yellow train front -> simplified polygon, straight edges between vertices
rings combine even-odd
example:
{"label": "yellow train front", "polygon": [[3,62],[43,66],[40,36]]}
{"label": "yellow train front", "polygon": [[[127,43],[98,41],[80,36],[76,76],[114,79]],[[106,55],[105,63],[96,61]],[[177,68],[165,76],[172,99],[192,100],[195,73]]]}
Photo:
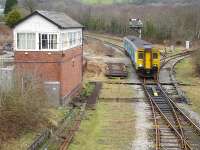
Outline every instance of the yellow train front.
{"label": "yellow train front", "polygon": [[145,77],[153,77],[157,76],[158,72],[160,68],[160,51],[156,48],[153,45],[153,44],[140,39],[138,37],[132,36],[128,36],[124,38],[124,48],[126,53],[130,58],[136,70],[140,76]]}

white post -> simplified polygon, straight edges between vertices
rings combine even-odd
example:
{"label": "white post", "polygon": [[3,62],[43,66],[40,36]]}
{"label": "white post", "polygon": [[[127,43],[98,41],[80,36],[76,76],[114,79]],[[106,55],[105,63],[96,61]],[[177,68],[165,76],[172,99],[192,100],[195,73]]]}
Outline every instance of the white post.
{"label": "white post", "polygon": [[139,38],[142,39],[142,29],[139,29]]}
{"label": "white post", "polygon": [[186,49],[189,50],[190,48],[190,41],[186,41]]}

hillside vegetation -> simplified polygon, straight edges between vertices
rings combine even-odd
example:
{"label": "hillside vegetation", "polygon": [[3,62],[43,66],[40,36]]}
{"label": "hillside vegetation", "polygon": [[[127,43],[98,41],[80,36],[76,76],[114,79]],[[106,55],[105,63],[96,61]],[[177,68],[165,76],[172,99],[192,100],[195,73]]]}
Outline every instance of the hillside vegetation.
{"label": "hillside vegetation", "polygon": [[129,3],[138,5],[149,4],[170,4],[181,3],[179,4],[190,3],[197,2],[200,0],[80,0],[84,3],[89,4],[110,4],[125,3]]}
{"label": "hillside vegetation", "polygon": [[[28,14],[32,12],[37,9],[42,10],[49,10],[60,11],[64,12],[77,21],[84,25],[86,30],[123,36],[133,34],[137,34],[129,29],[129,18],[139,18],[143,21],[144,25],[143,33],[143,38],[152,42],[159,42],[166,43],[180,41],[184,42],[186,40],[200,40],[200,5],[195,4],[200,2],[200,0],[61,0],[57,1],[53,0],[32,0],[34,4],[29,5],[22,0],[18,0],[20,7],[25,9]],[[122,4],[115,4],[117,3],[124,3]],[[95,5],[88,5],[90,4],[97,4]]]}

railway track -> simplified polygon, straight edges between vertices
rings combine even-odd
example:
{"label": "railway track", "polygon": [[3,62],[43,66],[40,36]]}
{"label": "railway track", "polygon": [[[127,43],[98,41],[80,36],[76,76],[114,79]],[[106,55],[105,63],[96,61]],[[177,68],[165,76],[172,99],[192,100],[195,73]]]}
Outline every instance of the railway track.
{"label": "railway track", "polygon": [[154,119],[154,123],[156,131],[156,150],[166,149],[173,150],[199,150],[200,148],[200,128],[192,122],[192,120],[187,117],[178,107],[168,95],[164,91],[159,83],[155,83],[157,84],[143,84],[144,90],[150,102],[153,114]]}
{"label": "railway track", "polygon": [[[166,93],[163,89],[160,83],[156,82],[153,83],[151,82],[147,84],[144,81],[143,87],[146,95],[149,101],[152,111],[154,121],[155,131],[155,149],[158,150],[200,150],[200,127],[195,124],[192,120],[183,113],[173,101]],[[162,62],[161,68],[167,64],[170,61],[179,57],[182,57],[187,56],[194,52],[194,50],[192,51],[187,51],[166,57],[165,57],[161,60]],[[120,46],[109,42],[105,42],[105,43],[122,50],[124,48]],[[102,40],[97,38],[92,37],[90,38],[96,39],[103,42]]]}
{"label": "railway track", "polygon": [[[88,38],[96,40],[104,43],[105,44],[106,44],[112,47],[113,48],[117,49],[124,53],[125,52],[123,47],[115,43],[114,43],[107,41],[103,40],[100,38],[94,36],[88,35],[83,35],[87,38]],[[113,40],[114,40],[114,39],[113,38]]]}
{"label": "railway track", "polygon": [[[199,150],[200,148],[200,127],[198,126],[188,117],[180,110],[176,104],[168,95],[162,87],[160,83],[157,81],[152,84],[148,84],[144,83],[143,87],[146,95],[149,100],[151,107],[154,120],[156,139],[155,137],[156,150],[168,149],[175,150]],[[172,60],[181,57],[183,58],[188,56],[194,52],[195,50],[191,51],[187,51],[170,56],[166,57],[162,60],[161,69],[168,63]]]}
{"label": "railway track", "polygon": [[194,52],[196,51],[194,50],[189,50],[191,51],[186,51],[182,52],[169,56],[163,57],[161,60],[161,70],[163,66],[164,67],[167,63],[173,59],[175,59],[179,57],[182,57],[187,56],[193,53]]}
{"label": "railway track", "polygon": [[85,33],[86,36],[91,36],[104,39],[109,39],[114,41],[123,42],[123,39],[118,38],[114,37],[107,36],[101,35],[97,35],[89,33]]}

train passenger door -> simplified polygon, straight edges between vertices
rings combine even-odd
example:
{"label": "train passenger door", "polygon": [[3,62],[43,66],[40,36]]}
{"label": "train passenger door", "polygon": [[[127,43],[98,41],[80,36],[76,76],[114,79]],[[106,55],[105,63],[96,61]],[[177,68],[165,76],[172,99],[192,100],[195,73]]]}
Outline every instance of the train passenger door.
{"label": "train passenger door", "polygon": [[152,65],[151,60],[151,51],[149,50],[145,50],[145,69],[151,69],[151,63]]}

